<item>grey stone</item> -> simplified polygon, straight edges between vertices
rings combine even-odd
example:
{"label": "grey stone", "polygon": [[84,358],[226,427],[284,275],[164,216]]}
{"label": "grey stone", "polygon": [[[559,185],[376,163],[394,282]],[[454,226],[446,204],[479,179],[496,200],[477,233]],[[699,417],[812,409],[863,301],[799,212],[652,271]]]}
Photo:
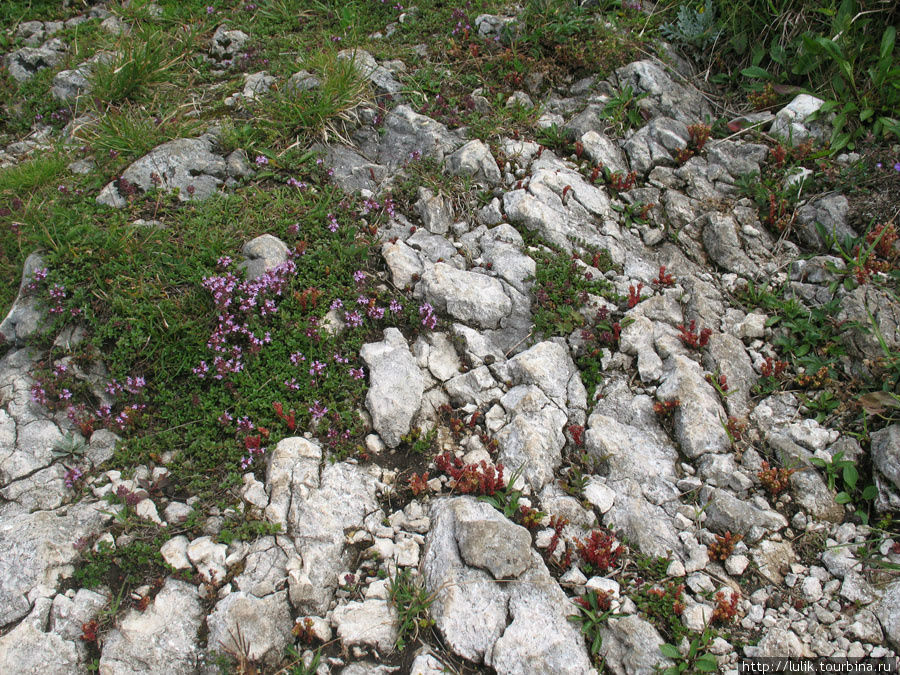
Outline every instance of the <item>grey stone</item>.
{"label": "grey stone", "polygon": [[220,25],[212,36],[209,52],[216,60],[233,60],[244,47],[248,41],[250,36],[239,30],[228,30],[225,25]]}
{"label": "grey stone", "polygon": [[729,415],[739,419],[746,419],[750,411],[750,395],[757,382],[758,378],[751,361],[741,341],[732,335],[725,333],[714,333],[710,337],[703,361],[707,370],[712,373],[716,372],[726,377],[728,387],[724,403]]}
{"label": "grey stone", "polygon": [[783,467],[800,469],[791,475],[790,480],[795,499],[809,514],[818,519],[838,523],[842,521],[845,515],[843,507],[835,501],[835,494],[826,484],[809,460],[813,455],[781,433],[772,432],[765,435],[767,441],[775,450]]}
{"label": "grey stone", "polygon": [[458,270],[444,263],[438,263],[422,275],[422,286],[425,297],[438,311],[445,311],[456,320],[472,324],[481,328],[497,328],[501,320],[509,315],[513,304],[498,280],[482,274]]}
{"label": "grey stone", "polygon": [[765,540],[752,550],[751,556],[761,572],[775,584],[781,584],[791,565],[796,562],[796,555],[790,542]]}
{"label": "grey stone", "polygon": [[694,458],[708,452],[724,452],[730,449],[730,440],[720,422],[726,415],[712,386],[705,380],[702,370],[697,363],[678,353],[665,360],[665,370],[662,383],[655,394],[660,401],[676,400],[681,401],[674,413],[675,433],[683,452],[689,457]]}
{"label": "grey stone", "polygon": [[449,200],[440,195],[436,195],[425,187],[419,187],[417,194],[417,201],[414,206],[426,229],[431,233],[444,235],[448,231],[453,219],[452,209]]}
{"label": "grey stone", "polygon": [[572,375],[577,374],[577,369],[566,348],[555,342],[543,341],[516,355],[507,362],[507,380],[510,385],[534,385],[540,388],[546,396],[562,410],[567,410],[567,399],[568,385]]}
{"label": "grey stone", "polygon": [[[612,529],[621,530],[626,538],[645,555],[655,557],[681,557],[682,546],[670,518],[661,507],[651,502],[644,496],[640,482],[629,478],[608,482],[609,487],[615,492],[615,501],[603,518],[603,524]],[[654,523],[653,528],[647,527],[647,523]]]}
{"label": "grey stone", "polygon": [[368,599],[363,602],[350,602],[335,609],[332,620],[337,630],[338,635],[345,649],[355,646],[375,647],[381,654],[388,654],[393,648],[398,636],[398,614],[391,602],[381,599]]}
{"label": "grey stone", "polygon": [[18,346],[22,346],[26,340],[38,331],[44,316],[36,297],[27,287],[34,281],[34,272],[44,267],[43,257],[39,253],[35,252],[29,255],[24,262],[22,276],[17,296],[9,312],[0,324],[0,333],[6,342]]}
{"label": "grey stone", "polygon": [[246,552],[243,571],[232,580],[237,589],[258,597],[267,596],[287,586],[288,568],[291,562],[298,562],[300,557],[289,538],[282,535],[262,537],[252,542]]}
{"label": "grey stone", "polygon": [[609,619],[600,629],[602,639],[601,654],[608,669],[616,675],[650,675],[658,672],[660,667],[664,668],[672,664],[663,656],[658,648],[665,642],[651,623],[635,615],[622,618]]}
{"label": "grey stone", "polygon": [[653,346],[653,323],[644,316],[634,316],[634,321],[623,329],[620,336],[620,348],[622,352],[636,356],[638,373],[643,383],[657,382],[662,376],[663,370],[663,363]]}
{"label": "grey stone", "polygon": [[332,179],[336,185],[346,192],[356,192],[366,189],[374,192],[378,190],[378,184],[388,175],[385,167],[370,161],[351,148],[341,145],[326,145],[324,146],[313,146],[314,149],[324,152],[324,160],[334,171]]}
{"label": "grey stone", "polygon": [[779,625],[771,627],[759,642],[755,648],[745,648],[746,656],[761,657],[814,657],[815,655],[802,641],[793,630]]}
{"label": "grey stone", "polygon": [[567,414],[552,403],[538,387],[531,385],[519,385],[510,390],[499,401],[512,419],[496,435],[500,448],[498,459],[511,470],[522,470],[522,477],[537,491],[553,478],[555,470],[560,466],[562,460],[561,453],[565,440],[563,429],[567,421]]}
{"label": "grey stone", "polygon": [[503,393],[487,366],[479,366],[467,372],[454,377],[445,382],[445,389],[453,405],[460,406],[473,403],[479,408],[494,401],[499,400]]}
{"label": "grey stone", "polygon": [[106,595],[86,589],[79,589],[72,598],[62,594],[58,594],[53,598],[48,623],[49,632],[55,633],[66,640],[79,640],[84,633],[83,625],[93,619],[97,618],[101,611],[107,606],[109,599]]}
{"label": "grey stone", "polygon": [[648,98],[638,102],[641,108],[648,110],[653,114],[671,117],[687,124],[691,124],[703,119],[710,114],[710,109],[697,89],[676,83],[663,68],[662,62],[647,59],[633,62],[617,69],[615,75],[619,89],[630,86],[635,95],[646,94]]}
{"label": "grey stone", "polygon": [[209,581],[220,582],[224,580],[225,574],[225,563],[227,546],[223,544],[217,544],[208,536],[202,536],[191,541],[186,549],[186,553],[189,559],[197,568],[201,576]]}
{"label": "grey stone", "polygon": [[49,40],[39,47],[25,47],[7,54],[4,58],[4,62],[11,77],[20,83],[29,80],[40,70],[54,67],[60,63],[64,57],[68,47],[58,37]]}
{"label": "grey stone", "polygon": [[482,257],[485,263],[490,265],[491,270],[521,293],[529,293],[536,271],[536,264],[534,260],[520,251],[516,246],[502,241],[482,241],[483,253]]}
{"label": "grey stone", "polygon": [[287,261],[290,252],[286,244],[278,238],[270,234],[263,234],[245,243],[242,249],[242,254],[248,259],[239,266],[246,270],[246,279],[256,279],[263,276],[268,272]]}
{"label": "grey stone", "polygon": [[487,503],[475,501],[469,498],[459,498],[451,504],[455,518],[455,534],[461,559],[469,566],[487,570],[496,579],[500,579],[519,576],[531,566],[531,536],[526,529],[509,521]]}
{"label": "grey stone", "polygon": [[446,126],[428,117],[416,113],[406,105],[399,105],[385,117],[384,125],[385,131],[377,151],[377,159],[380,164],[395,168],[411,160],[417,152],[419,157],[431,157],[442,162],[446,155],[451,153],[462,143],[447,130]]}
{"label": "grey stone", "polygon": [[825,132],[824,125],[820,124],[807,124],[808,118],[822,107],[824,100],[807,94],[799,94],[789,104],[777,112],[769,130],[770,134],[777,135],[789,140],[793,146],[804,142],[811,136],[818,139],[822,139]]}
{"label": "grey stone", "polygon": [[487,663],[498,673],[509,674],[543,673],[578,674],[592,672],[591,663],[581,634],[568,617],[576,612],[559,586],[550,575],[539,554],[532,550],[532,565],[518,580],[510,584],[508,606],[511,622],[501,636],[494,644]]}
{"label": "grey stone", "polygon": [[366,398],[366,406],[372,416],[374,427],[387,446],[393,448],[399,445],[401,437],[409,432],[412,419],[419,408],[424,390],[424,379],[404,338],[397,328],[386,328],[383,342],[365,344],[360,351],[360,357],[369,369],[370,388]]}
{"label": "grey stone", "polygon": [[848,633],[853,637],[867,643],[874,644],[881,644],[884,639],[882,628],[876,615],[869,609],[862,609],[855,614],[853,622],[847,628]]}
{"label": "grey stone", "polygon": [[301,437],[289,437],[280,440],[269,457],[266,484],[269,495],[269,504],[265,510],[267,521],[281,525],[285,530],[288,522],[288,514],[295,493],[305,498],[311,489],[318,487],[319,473],[319,466],[322,456],[321,447]]}
{"label": "grey stone", "polygon": [[243,99],[253,100],[262,95],[267,93],[275,82],[276,78],[264,71],[245,75],[245,82],[242,94]]}
{"label": "grey stone", "polygon": [[382,255],[391,273],[393,285],[400,289],[410,288],[422,273],[424,268],[420,259],[416,252],[404,242],[398,241],[393,243],[385,242],[382,246]]}
{"label": "grey stone", "polygon": [[59,578],[71,574],[71,566],[80,555],[74,545],[80,538],[94,536],[112,516],[103,513],[109,505],[82,501],[63,510],[17,514],[0,520],[0,580],[0,626],[4,626],[30,613],[31,604],[26,597],[37,585],[54,587]]}
{"label": "grey stone", "polygon": [[746,276],[753,276],[757,270],[756,264],[751,261],[743,250],[737,234],[737,225],[731,216],[715,212],[707,213],[705,224],[703,228],[703,242],[707,252],[714,263],[725,270]]}
{"label": "grey stone", "polygon": [[26,511],[45,510],[55,509],[63,504],[67,496],[67,489],[64,482],[66,469],[63,465],[56,463],[44,469],[31,473],[0,488],[0,497],[10,503],[14,503],[21,509]]}
{"label": "grey stone", "polygon": [[55,75],[52,83],[51,92],[53,96],[62,101],[69,101],[73,100],[90,89],[89,72],[86,73],[82,67],[70,70],[65,70],[61,71]]}
{"label": "grey stone", "polygon": [[872,460],[876,467],[895,487],[900,488],[900,425],[894,424],[871,434],[871,450]]}
{"label": "grey stone", "polygon": [[589,130],[581,136],[581,142],[587,155],[595,165],[606,167],[611,171],[627,173],[628,167],[624,154],[615,141],[603,134],[593,130]]}
{"label": "grey stone", "polygon": [[[376,480],[369,472],[359,466],[343,462],[325,465],[319,478],[318,463],[314,469],[304,460],[294,470],[287,514],[287,534],[293,538],[296,549],[302,558],[302,568],[288,560],[287,566],[291,603],[301,611],[314,615],[323,615],[329,608],[334,590],[339,581],[339,575],[350,563],[350,551],[345,551],[346,539],[345,531],[363,528],[366,516],[378,510],[378,504],[375,498]],[[289,463],[290,454],[279,459]]]}
{"label": "grey stone", "polygon": [[34,610],[21,622],[0,638],[0,668],[3,672],[27,675],[65,675],[75,672],[85,672],[84,660],[78,649],[78,643],[73,639],[64,639],[53,631],[46,631],[47,618],[51,607],[51,599],[42,597],[36,600]]}
{"label": "grey stone", "polygon": [[609,470],[609,478],[614,481],[627,478],[638,482],[660,480],[668,481],[674,484],[676,480],[675,463],[678,459],[678,453],[670,444],[662,443],[653,434],[649,434],[640,427],[622,422],[612,417],[596,411],[588,418],[588,428],[584,435],[585,448],[595,461],[602,462]]}
{"label": "grey stone", "polygon": [[512,17],[508,17],[486,14],[481,14],[476,17],[475,24],[479,35],[483,37],[496,36],[503,36],[508,29],[515,27],[516,19]]}
{"label": "grey stone", "polygon": [[[224,158],[213,153],[213,140],[209,135],[194,139],[178,139],[162,144],[129,166],[120,177],[145,192],[156,187],[167,191],[178,190],[179,201],[204,200],[212,196],[223,183],[227,167]],[[127,199],[121,194],[118,180],[106,185],[97,197],[97,202],[119,209],[125,205]],[[154,175],[158,183],[154,182]]]}
{"label": "grey stone", "polygon": [[367,51],[360,49],[345,49],[338,53],[337,58],[341,60],[351,60],[359,75],[370,82],[375,90],[376,94],[383,95],[395,95],[400,93],[403,88],[402,84],[396,80],[390,70],[383,65],[379,65],[373,56]]}
{"label": "grey stone", "polygon": [[447,169],[451,175],[458,175],[470,177],[476,181],[488,185],[498,184],[501,180],[500,171],[488,147],[482,142],[478,140],[471,140],[445,159]]}
{"label": "grey stone", "polygon": [[422,572],[427,592],[435,597],[430,610],[436,627],[453,653],[479,664],[506,628],[508,595],[503,585],[495,584],[488,573],[466,566],[461,559],[455,535],[456,516],[453,499],[440,499],[433,502],[431,514],[432,527],[427,536],[422,563]]}
{"label": "grey stone", "polygon": [[772,510],[763,510],[745,501],[741,500],[724,490],[704,488],[701,494],[701,499],[708,502],[706,509],[706,527],[714,531],[722,533],[728,531],[748,537],[753,527],[757,527],[767,532],[775,532],[787,526],[787,521],[782,515]]}
{"label": "grey stone", "polygon": [[874,608],[874,612],[882,626],[885,638],[894,649],[900,649],[900,581],[896,581],[885,588],[882,598]]}
{"label": "grey stone", "polygon": [[712,166],[721,165],[733,179],[750,174],[760,172],[760,165],[766,158],[769,149],[765,145],[724,140],[708,143],[706,147],[708,163]]}
{"label": "grey stone", "polygon": [[463,349],[466,356],[476,367],[485,364],[489,365],[504,359],[504,354],[489,336],[462,324],[454,323],[452,327],[452,332],[455,338],[459,339],[463,345]]}
{"label": "grey stone", "polygon": [[260,598],[237,590],[217,603],[207,620],[209,631],[208,643],[211,651],[228,651],[246,656],[249,660],[274,665],[282,660],[285,648],[291,641],[292,620],[285,590]]}
{"label": "grey stone", "polygon": [[[186,674],[195,672],[201,652],[196,639],[204,614],[196,586],[169,578],[152,603],[144,612],[133,609],[117,622],[116,627],[104,638],[99,670],[103,675],[110,675],[122,673],[165,673]],[[211,638],[210,646],[215,644]]]}
{"label": "grey stone", "polygon": [[321,81],[313,74],[305,70],[301,70],[293,74],[289,79],[285,86],[286,90],[290,93],[296,95],[309,90],[315,89],[321,86]]}
{"label": "grey stone", "polygon": [[646,175],[653,168],[659,166],[675,166],[674,155],[687,145],[689,137],[686,124],[669,118],[657,118],[641,128],[625,142],[623,148],[628,158],[631,169],[642,175]]}
{"label": "grey stone", "polygon": [[796,230],[801,242],[806,246],[815,249],[821,249],[826,242],[819,233],[816,224],[820,225],[828,235],[834,236],[842,243],[846,237],[854,238],[858,236],[856,232],[847,222],[849,211],[849,203],[846,197],[840,194],[829,194],[811,200],[797,209]]}
{"label": "grey stone", "polygon": [[130,33],[130,25],[115,15],[110,15],[103,20],[100,25],[102,29],[111,35],[116,37]]}
{"label": "grey stone", "polygon": [[180,535],[172,538],[165,542],[160,549],[160,553],[167,564],[177,570],[188,570],[193,567],[187,555],[187,550],[189,541],[185,535]]}
{"label": "grey stone", "polygon": [[873,284],[865,284],[849,292],[842,298],[838,314],[834,318],[837,323],[846,325],[845,330],[841,333],[840,340],[851,356],[862,361],[883,354],[880,339],[882,339],[889,350],[896,351],[900,346],[900,307],[890,296]]}
{"label": "grey stone", "polygon": [[254,171],[250,166],[248,157],[245,150],[241,149],[236,149],[230,153],[225,159],[226,163],[226,171],[228,176],[234,178],[245,178],[253,175]]}

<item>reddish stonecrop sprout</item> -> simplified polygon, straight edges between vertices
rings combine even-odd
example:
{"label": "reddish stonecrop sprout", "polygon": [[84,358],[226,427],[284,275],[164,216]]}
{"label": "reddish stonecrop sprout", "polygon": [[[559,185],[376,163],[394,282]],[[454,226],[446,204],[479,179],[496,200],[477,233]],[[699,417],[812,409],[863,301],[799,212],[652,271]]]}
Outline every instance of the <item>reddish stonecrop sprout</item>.
{"label": "reddish stonecrop sprout", "polygon": [[593,530],[586,541],[575,539],[577,552],[583,561],[589,565],[593,573],[603,573],[614,567],[620,557],[624,552],[624,548],[618,544],[613,536],[601,530]]}
{"label": "reddish stonecrop sprout", "polygon": [[428,488],[429,473],[425,472],[421,476],[417,473],[413,473],[408,480],[408,485],[414,496],[417,496],[422,493],[428,491],[429,487]]}
{"label": "reddish stonecrop sprout", "polygon": [[712,329],[706,328],[702,329],[698,334],[696,330],[696,324],[695,320],[691,320],[688,327],[681,325],[678,326],[680,333],[679,337],[684,344],[689,347],[694,349],[698,349],[706,346],[712,333]]}
{"label": "reddish stonecrop sprout", "polygon": [[789,486],[789,480],[791,475],[798,470],[794,468],[789,469],[785,468],[771,467],[768,462],[764,461],[757,475],[764,488],[774,497],[786,490]]}
{"label": "reddish stonecrop sprout", "polygon": [[655,284],[661,286],[673,286],[675,282],[674,277],[666,272],[666,266],[660,266],[659,270],[659,274],[657,278],[652,282]]}
{"label": "reddish stonecrop sprout", "polygon": [[716,592],[716,606],[711,617],[711,623],[726,623],[730,622],[736,617],[740,598],[740,594],[734,591],[728,596],[722,591]]}
{"label": "reddish stonecrop sprout", "polygon": [[767,356],[760,369],[761,373],[764,377],[778,377],[782,375],[788,367],[788,363],[783,361],[777,360],[772,357],[768,357]]}
{"label": "reddish stonecrop sprout", "polygon": [[716,535],[716,540],[708,546],[708,555],[710,560],[717,560],[724,562],[733,552],[735,545],[743,539],[742,535],[733,535],[730,531],[726,531],[723,535]]}
{"label": "reddish stonecrop sprout", "polygon": [[451,478],[451,487],[462,494],[492,495],[506,486],[503,476],[504,468],[502,464],[497,464],[496,468],[490,465],[484,460],[477,464],[466,464],[460,458],[451,456],[450,452],[444,452],[435,458],[436,467]]}
{"label": "reddish stonecrop sprout", "polygon": [[641,295],[641,292],[643,288],[643,283],[639,282],[636,288],[634,285],[629,286],[629,292],[628,307],[631,308],[635,307],[638,303],[644,299]]}

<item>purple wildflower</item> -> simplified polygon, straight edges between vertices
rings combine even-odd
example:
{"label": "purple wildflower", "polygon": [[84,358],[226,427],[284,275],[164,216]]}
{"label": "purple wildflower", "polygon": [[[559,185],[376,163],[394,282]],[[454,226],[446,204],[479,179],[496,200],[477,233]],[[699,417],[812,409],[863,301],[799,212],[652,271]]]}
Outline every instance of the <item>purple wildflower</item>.
{"label": "purple wildflower", "polygon": [[83,476],[83,472],[77,467],[73,467],[66,472],[64,476],[64,482],[67,488],[73,488],[76,482],[80,480]]}
{"label": "purple wildflower", "polygon": [[325,416],[328,412],[328,408],[322,405],[317,399],[308,409],[312,416],[314,420],[318,420]]}

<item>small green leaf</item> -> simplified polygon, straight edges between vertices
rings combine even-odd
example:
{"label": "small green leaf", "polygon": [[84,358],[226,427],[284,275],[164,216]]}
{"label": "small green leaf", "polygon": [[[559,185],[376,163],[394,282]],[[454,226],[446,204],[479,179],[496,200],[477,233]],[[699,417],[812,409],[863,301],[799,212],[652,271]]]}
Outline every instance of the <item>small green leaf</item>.
{"label": "small green leaf", "polygon": [[695,668],[702,672],[716,672],[718,665],[714,655],[708,654],[704,654],[695,661]]}
{"label": "small green leaf", "polygon": [[874,500],[878,493],[877,489],[875,485],[870,485],[863,489],[861,494],[863,499],[869,501]]}
{"label": "small green leaf", "polygon": [[851,496],[847,493],[842,491],[835,496],[835,502],[842,505],[850,503],[852,500]]}
{"label": "small green leaf", "polygon": [[870,108],[866,108],[860,112],[859,116],[860,122],[864,122],[871,118],[874,114],[874,109]]}
{"label": "small green leaf", "polygon": [[681,655],[677,647],[671,644],[665,643],[660,646],[660,650],[662,654],[668,658],[675,659],[681,658]]}
{"label": "small green leaf", "polygon": [[785,65],[787,56],[787,51],[773,39],[771,46],[770,44],[769,55],[773,61],[783,66]]}

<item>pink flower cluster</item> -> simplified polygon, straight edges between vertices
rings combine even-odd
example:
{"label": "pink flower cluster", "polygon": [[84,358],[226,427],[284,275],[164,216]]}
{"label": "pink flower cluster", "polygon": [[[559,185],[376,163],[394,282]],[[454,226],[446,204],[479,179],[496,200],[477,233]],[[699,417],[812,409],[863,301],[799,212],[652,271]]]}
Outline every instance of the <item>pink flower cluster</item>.
{"label": "pink flower cluster", "polygon": [[[288,260],[255,279],[242,281],[234,274],[229,272],[223,275],[204,278],[203,285],[212,295],[216,307],[219,311],[216,327],[206,344],[215,354],[211,366],[202,360],[192,371],[203,380],[211,371],[215,379],[221,380],[230,373],[237,373],[243,370],[245,353],[255,354],[272,341],[269,331],[260,336],[249,327],[249,320],[256,315],[263,318],[276,313],[278,309],[276,299],[281,297],[297,270],[296,265],[292,260]],[[226,261],[230,264],[230,259],[222,258],[219,263]]]}

